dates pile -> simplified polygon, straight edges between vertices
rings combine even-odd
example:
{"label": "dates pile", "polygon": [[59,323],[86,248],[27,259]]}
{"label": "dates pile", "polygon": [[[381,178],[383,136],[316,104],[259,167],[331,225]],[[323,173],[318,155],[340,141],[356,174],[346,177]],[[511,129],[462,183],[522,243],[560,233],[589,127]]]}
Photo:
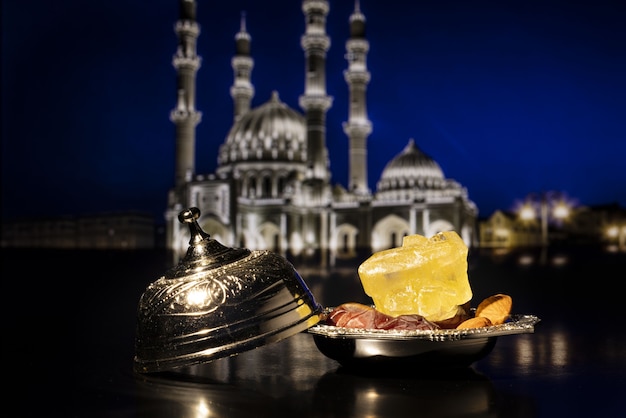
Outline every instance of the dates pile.
{"label": "dates pile", "polygon": [[383,313],[370,306],[354,302],[349,302],[341,305],[335,308],[329,313],[325,319],[326,324],[340,327],[368,329],[399,330],[428,330],[439,329],[438,325],[425,319],[425,318],[419,315],[400,315],[395,317]]}
{"label": "dates pile", "polygon": [[451,318],[441,321],[430,321],[418,314],[406,314],[395,316],[385,314],[370,306],[354,302],[348,302],[333,308],[321,321],[328,325],[350,328],[392,330],[417,330],[456,329],[476,328],[502,324],[506,321],[510,314],[512,306],[512,298],[504,294],[496,294],[485,299],[478,305],[473,316],[470,314],[469,303],[459,307],[456,315]]}

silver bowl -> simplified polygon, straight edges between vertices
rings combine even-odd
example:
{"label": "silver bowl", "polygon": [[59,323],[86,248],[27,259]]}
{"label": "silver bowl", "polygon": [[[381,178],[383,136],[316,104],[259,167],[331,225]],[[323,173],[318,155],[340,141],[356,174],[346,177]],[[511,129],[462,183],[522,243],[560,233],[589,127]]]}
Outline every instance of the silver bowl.
{"label": "silver bowl", "polygon": [[[541,320],[533,315],[511,315],[509,320],[503,324],[479,328],[422,330],[392,330],[345,328],[320,323],[308,329],[307,333],[311,334],[317,347],[321,353],[348,368],[371,369],[381,369],[397,366],[401,367],[416,366],[435,369],[466,367],[489,354],[495,345],[497,337],[534,332],[534,326]],[[326,313],[330,312],[333,308],[326,308]]]}

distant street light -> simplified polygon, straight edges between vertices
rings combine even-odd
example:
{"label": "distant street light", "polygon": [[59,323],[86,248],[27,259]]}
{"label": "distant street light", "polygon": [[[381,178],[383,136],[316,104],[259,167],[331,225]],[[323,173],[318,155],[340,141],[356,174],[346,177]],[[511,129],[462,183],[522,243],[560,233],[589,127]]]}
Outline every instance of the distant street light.
{"label": "distant street light", "polygon": [[606,235],[611,241],[615,241],[617,244],[617,248],[621,250],[626,248],[626,224],[620,226],[620,225],[615,224],[609,226],[606,231]]}
{"label": "distant street light", "polygon": [[554,222],[560,224],[569,218],[571,211],[571,204],[567,201],[562,193],[551,191],[540,193],[539,199],[534,194],[528,195],[524,203],[520,208],[518,213],[520,218],[525,221],[533,221],[539,218],[541,225],[541,243],[543,247],[549,245],[548,232],[548,227],[549,223]]}

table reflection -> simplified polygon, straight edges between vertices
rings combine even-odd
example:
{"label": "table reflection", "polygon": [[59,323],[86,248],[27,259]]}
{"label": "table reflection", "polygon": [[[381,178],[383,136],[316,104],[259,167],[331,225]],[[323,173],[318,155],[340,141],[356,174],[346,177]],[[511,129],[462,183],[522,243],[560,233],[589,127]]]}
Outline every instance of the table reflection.
{"label": "table reflection", "polygon": [[487,377],[470,367],[443,371],[428,371],[417,368],[364,370],[347,369],[320,355],[310,335],[302,333],[281,342],[227,358],[170,372],[134,376],[142,402],[139,416],[192,418],[262,416],[352,417],[415,416],[434,416],[493,417],[497,415],[496,398],[493,385]]}
{"label": "table reflection", "polygon": [[318,382],[314,392],[314,403],[316,407],[316,416],[323,417],[337,416],[346,417],[400,417],[405,416],[436,417],[496,417],[497,413],[494,388],[489,379],[470,368],[435,373],[421,374],[414,371],[410,374],[359,375],[352,370],[340,369],[335,372],[326,373]]}
{"label": "table reflection", "polygon": [[226,417],[230,418],[245,417],[268,417],[273,416],[275,402],[270,396],[218,382],[212,379],[195,376],[186,376],[164,373],[156,375],[144,375],[137,378],[138,397],[140,401],[137,408],[138,416],[148,418],[172,417],[181,418],[215,418]]}

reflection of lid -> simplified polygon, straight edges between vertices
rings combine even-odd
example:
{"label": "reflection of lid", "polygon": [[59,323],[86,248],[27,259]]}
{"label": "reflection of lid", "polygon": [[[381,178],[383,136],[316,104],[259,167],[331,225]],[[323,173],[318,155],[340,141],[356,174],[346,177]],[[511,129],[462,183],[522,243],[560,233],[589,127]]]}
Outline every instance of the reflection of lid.
{"label": "reflection of lid", "polygon": [[184,259],[156,281],[150,284],[139,301],[137,322],[135,368],[137,372],[158,372],[201,363],[236,354],[289,337],[318,323],[321,309],[298,273],[286,259],[271,251],[254,251],[225,247],[201,230],[197,222],[200,212],[196,207],[180,212],[179,220],[189,225],[191,235],[190,246]]}

